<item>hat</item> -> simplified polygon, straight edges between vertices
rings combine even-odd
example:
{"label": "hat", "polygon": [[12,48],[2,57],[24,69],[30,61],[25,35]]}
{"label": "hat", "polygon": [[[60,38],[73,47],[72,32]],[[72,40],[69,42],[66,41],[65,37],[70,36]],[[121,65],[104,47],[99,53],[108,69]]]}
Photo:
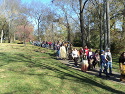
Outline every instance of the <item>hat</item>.
{"label": "hat", "polygon": [[101,52],[104,52],[104,50],[101,50]]}
{"label": "hat", "polygon": [[106,50],[110,50],[110,48],[106,48]]}

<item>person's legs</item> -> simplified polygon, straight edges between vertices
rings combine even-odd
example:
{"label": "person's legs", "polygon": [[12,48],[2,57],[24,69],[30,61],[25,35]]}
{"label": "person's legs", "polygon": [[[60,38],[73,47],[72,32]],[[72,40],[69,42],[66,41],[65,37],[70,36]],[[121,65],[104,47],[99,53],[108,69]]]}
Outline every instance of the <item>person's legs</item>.
{"label": "person's legs", "polygon": [[90,69],[93,69],[93,59],[90,59]]}
{"label": "person's legs", "polygon": [[108,76],[107,67],[108,66],[104,66],[104,70],[107,77]]}
{"label": "person's legs", "polygon": [[95,68],[96,62],[94,59],[93,64],[93,68]]}
{"label": "person's legs", "polygon": [[85,71],[85,64],[82,64],[81,70],[84,71]]}
{"label": "person's legs", "polygon": [[107,70],[108,68],[108,64],[104,65],[104,71],[106,75],[106,77],[110,77],[108,74]]}
{"label": "person's legs", "polygon": [[87,71],[86,67],[87,67],[85,63],[84,67],[85,73]]}
{"label": "person's legs", "polygon": [[90,60],[88,58],[88,70],[90,70]]}
{"label": "person's legs", "polygon": [[77,59],[78,58],[74,57],[74,65],[77,66]]}
{"label": "person's legs", "polygon": [[[109,60],[107,63],[107,72],[109,75]],[[105,69],[105,68],[104,67],[104,69]],[[105,72],[106,72],[106,71],[105,70]]]}
{"label": "person's legs", "polygon": [[112,62],[109,62],[109,74],[112,74]]}
{"label": "person's legs", "polygon": [[88,64],[85,64],[85,71],[89,70],[88,69]]}
{"label": "person's legs", "polygon": [[121,73],[120,80],[121,82],[123,79],[123,75]]}
{"label": "person's legs", "polygon": [[103,64],[100,64],[99,76],[101,76]]}
{"label": "person's legs", "polygon": [[80,58],[76,57],[76,63],[78,66],[78,59]]}
{"label": "person's legs", "polygon": [[93,62],[93,68],[96,68],[96,64],[99,62],[95,60]]}
{"label": "person's legs", "polygon": [[98,63],[98,67],[101,65],[99,60]]}
{"label": "person's legs", "polygon": [[75,62],[75,58],[73,59],[74,61],[74,65],[76,66]]}
{"label": "person's legs", "polygon": [[83,57],[84,56],[80,55],[80,62],[82,62]]}

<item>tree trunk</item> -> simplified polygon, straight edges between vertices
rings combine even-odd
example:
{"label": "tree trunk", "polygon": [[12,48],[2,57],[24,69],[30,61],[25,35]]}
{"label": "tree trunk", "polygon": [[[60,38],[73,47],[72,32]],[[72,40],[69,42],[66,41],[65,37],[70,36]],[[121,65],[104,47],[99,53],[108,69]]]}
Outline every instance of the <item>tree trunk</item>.
{"label": "tree trunk", "polygon": [[71,42],[71,31],[69,23],[67,25],[68,36],[67,41]]}
{"label": "tree trunk", "polygon": [[26,42],[25,31],[24,32],[24,38],[23,42],[24,46],[26,46]]}
{"label": "tree trunk", "polygon": [[102,12],[100,8],[100,52],[103,48],[103,34],[102,25],[103,27],[102,18]]}
{"label": "tree trunk", "polygon": [[25,47],[26,45],[26,36],[25,29],[26,25],[24,25],[24,38],[23,43]]}
{"label": "tree trunk", "polygon": [[11,38],[9,30],[8,31],[8,43],[12,42],[11,41]]}
{"label": "tree trunk", "polygon": [[65,16],[67,24],[66,23],[67,32],[68,30],[67,37],[67,41],[71,42],[71,30],[70,26],[67,15],[67,12],[65,10]]}
{"label": "tree trunk", "polygon": [[110,48],[110,21],[109,8],[109,0],[106,0],[106,19],[107,31],[107,47]]}
{"label": "tree trunk", "polygon": [[106,0],[104,0],[104,4],[103,9],[104,9],[103,14],[103,18],[104,16],[103,20],[103,24],[104,36],[104,50],[106,50],[107,46],[107,31],[106,18]]}
{"label": "tree trunk", "polygon": [[87,44],[90,44],[90,17],[88,17],[88,26],[87,39]]}
{"label": "tree trunk", "polygon": [[41,36],[40,32],[40,28],[39,30],[40,23],[38,18],[38,41],[41,42],[40,34]]}
{"label": "tree trunk", "polygon": [[14,43],[16,39],[15,36],[15,32],[14,34],[14,39],[13,37]]}
{"label": "tree trunk", "polygon": [[83,11],[83,7],[82,0],[79,0],[80,8],[80,22],[81,34],[82,46],[82,47],[86,46],[86,40],[84,28],[84,20]]}
{"label": "tree trunk", "polygon": [[121,35],[124,40],[125,28],[125,2],[124,5],[123,18],[122,29],[122,33],[121,34],[123,35]]}
{"label": "tree trunk", "polygon": [[1,43],[3,43],[3,31],[2,29],[1,36]]}
{"label": "tree trunk", "polygon": [[51,38],[51,39],[53,43],[55,41],[54,36],[54,25],[52,21],[52,27]]}
{"label": "tree trunk", "polygon": [[11,41],[10,30],[10,18],[9,20],[9,24],[8,35],[8,43],[12,42]]}

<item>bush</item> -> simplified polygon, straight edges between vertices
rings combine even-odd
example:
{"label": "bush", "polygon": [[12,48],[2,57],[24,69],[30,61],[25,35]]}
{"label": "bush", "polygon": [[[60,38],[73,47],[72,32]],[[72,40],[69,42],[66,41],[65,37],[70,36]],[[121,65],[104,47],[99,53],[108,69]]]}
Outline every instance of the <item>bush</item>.
{"label": "bush", "polygon": [[121,54],[124,50],[125,52],[125,47],[124,42],[125,44],[125,39],[123,40],[118,40],[118,39],[114,41],[113,42],[111,45],[111,51],[116,55]]}
{"label": "bush", "polygon": [[79,39],[73,41],[73,46],[80,47],[82,47],[82,43],[81,40],[77,40]]}

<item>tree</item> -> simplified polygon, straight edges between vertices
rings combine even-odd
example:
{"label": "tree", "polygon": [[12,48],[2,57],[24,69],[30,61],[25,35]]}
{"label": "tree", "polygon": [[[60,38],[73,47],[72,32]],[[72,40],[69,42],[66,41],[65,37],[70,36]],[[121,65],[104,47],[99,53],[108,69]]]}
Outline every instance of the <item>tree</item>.
{"label": "tree", "polygon": [[5,11],[2,11],[2,13],[5,17],[7,21],[9,24],[8,25],[9,27],[7,31],[8,31],[8,41],[9,43],[12,42],[12,39],[14,35],[13,36],[14,32],[13,31],[15,30],[13,30],[15,26],[13,25],[15,25],[14,20],[15,22],[16,18],[17,20],[20,12],[21,7],[20,9],[21,1],[19,0],[12,0],[14,1],[10,3],[10,0],[3,0],[2,2],[1,9]]}
{"label": "tree", "polygon": [[69,0],[68,1],[64,0],[60,1],[61,0],[52,0],[53,3],[57,6],[59,6],[56,8],[59,8],[62,13],[58,14],[61,16],[63,15],[63,17],[61,17],[65,20],[64,21],[60,23],[63,24],[67,29],[67,41],[70,41],[71,43],[71,31],[72,33],[70,20],[71,14],[71,2],[73,1]]}
{"label": "tree", "polygon": [[82,43],[83,48],[86,44],[86,38],[84,24],[84,10],[86,3],[90,0],[85,0],[84,5],[82,0],[79,0],[80,10],[80,25],[81,31],[82,37],[81,35]]}
{"label": "tree", "polygon": [[34,0],[34,1],[31,2],[30,6],[28,6],[30,10],[29,14],[31,19],[35,21],[32,22],[36,22],[35,23],[37,27],[36,26],[37,30],[37,34],[36,35],[38,36],[38,40],[41,41],[41,33],[42,33],[40,29],[43,19],[45,13],[46,15],[47,10],[49,10],[47,6],[45,6],[40,0],[39,2]]}
{"label": "tree", "polygon": [[0,24],[1,28],[0,26],[1,34],[1,43],[3,43],[3,39],[6,39],[4,38],[6,29],[7,23],[6,18],[1,15],[0,22]]}

